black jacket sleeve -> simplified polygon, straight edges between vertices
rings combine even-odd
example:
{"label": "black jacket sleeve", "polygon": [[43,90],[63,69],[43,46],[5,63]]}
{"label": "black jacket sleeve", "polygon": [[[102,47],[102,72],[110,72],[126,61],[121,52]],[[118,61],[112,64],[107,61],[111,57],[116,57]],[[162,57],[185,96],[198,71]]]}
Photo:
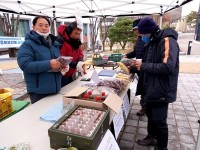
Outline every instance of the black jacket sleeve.
{"label": "black jacket sleeve", "polygon": [[77,64],[77,62],[72,62],[69,64],[70,68],[76,68]]}
{"label": "black jacket sleeve", "polygon": [[83,59],[84,58],[80,57],[77,62],[74,62],[74,61],[69,64],[70,68],[76,68],[77,65],[79,61],[83,61]]}
{"label": "black jacket sleeve", "polygon": [[176,66],[179,64],[177,64],[179,61],[177,55],[179,55],[179,47],[175,39],[174,39],[170,37],[165,37],[159,44],[158,49],[162,50],[161,51],[161,58],[162,62],[154,63],[142,63],[141,67],[141,71],[150,72],[148,73],[157,74],[161,74],[172,73],[176,71]]}
{"label": "black jacket sleeve", "polygon": [[127,58],[135,58],[136,56],[135,51],[134,50],[126,54]]}

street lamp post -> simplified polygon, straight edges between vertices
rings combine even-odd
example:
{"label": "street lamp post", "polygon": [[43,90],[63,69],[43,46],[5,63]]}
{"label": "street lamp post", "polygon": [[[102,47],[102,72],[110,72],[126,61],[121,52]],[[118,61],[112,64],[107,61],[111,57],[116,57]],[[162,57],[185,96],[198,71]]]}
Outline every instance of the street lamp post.
{"label": "street lamp post", "polygon": [[196,32],[196,36],[195,40],[200,41],[200,6],[199,4],[199,8],[198,15],[196,25],[196,29],[195,34]]}

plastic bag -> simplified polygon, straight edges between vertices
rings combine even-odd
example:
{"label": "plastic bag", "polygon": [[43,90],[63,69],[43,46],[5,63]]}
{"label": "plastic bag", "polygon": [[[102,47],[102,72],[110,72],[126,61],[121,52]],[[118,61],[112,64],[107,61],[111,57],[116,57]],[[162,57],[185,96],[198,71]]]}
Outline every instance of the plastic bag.
{"label": "plastic bag", "polygon": [[132,59],[124,58],[120,61],[127,66],[131,66],[132,64],[133,59],[132,61]]}
{"label": "plastic bag", "polygon": [[57,62],[58,61],[62,64],[62,68],[64,68],[68,65],[69,65],[73,58],[74,57],[65,56],[61,56],[57,58]]}
{"label": "plastic bag", "polygon": [[124,89],[126,85],[125,82],[122,81],[115,78],[107,78],[103,80],[102,80],[97,84],[100,86],[106,86],[114,88],[119,90],[123,90]]}
{"label": "plastic bag", "polygon": [[28,142],[21,142],[23,143],[16,144],[10,147],[5,149],[6,150],[30,150],[30,146]]}

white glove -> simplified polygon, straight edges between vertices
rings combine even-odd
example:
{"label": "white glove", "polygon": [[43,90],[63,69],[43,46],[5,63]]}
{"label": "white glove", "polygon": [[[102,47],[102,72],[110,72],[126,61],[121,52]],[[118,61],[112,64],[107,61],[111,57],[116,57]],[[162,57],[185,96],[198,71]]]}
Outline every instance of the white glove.
{"label": "white glove", "polygon": [[79,72],[81,72],[82,77],[84,74],[86,74],[86,72],[83,67],[85,66],[83,65],[85,65],[83,61],[79,61],[76,68],[77,68]]}
{"label": "white glove", "polygon": [[83,67],[83,62],[81,61],[80,60],[77,64],[76,68],[77,68],[79,72],[81,72],[82,77],[83,75],[83,70],[82,65]]}
{"label": "white glove", "polygon": [[63,76],[68,72],[70,67],[69,66],[68,64],[65,68],[61,69],[61,73]]}

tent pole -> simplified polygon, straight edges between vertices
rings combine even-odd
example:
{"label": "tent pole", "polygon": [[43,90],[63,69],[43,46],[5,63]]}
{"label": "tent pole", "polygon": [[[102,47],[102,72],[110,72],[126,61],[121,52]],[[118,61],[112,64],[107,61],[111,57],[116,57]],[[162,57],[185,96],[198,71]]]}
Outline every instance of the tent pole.
{"label": "tent pole", "polygon": [[55,16],[56,11],[53,11],[53,21],[54,27],[53,25],[54,29],[54,34],[56,37],[57,33],[56,20],[56,14]]}
{"label": "tent pole", "polygon": [[163,12],[163,6],[160,6],[161,10],[160,15],[160,29],[162,29],[162,24]]}
{"label": "tent pole", "polygon": [[88,23],[87,26],[87,48],[90,49],[91,48],[90,37],[91,39],[90,30],[90,23]]}
{"label": "tent pole", "polygon": [[163,18],[161,14],[160,17],[160,26],[159,24],[160,28],[161,30],[162,28],[162,18]]}

